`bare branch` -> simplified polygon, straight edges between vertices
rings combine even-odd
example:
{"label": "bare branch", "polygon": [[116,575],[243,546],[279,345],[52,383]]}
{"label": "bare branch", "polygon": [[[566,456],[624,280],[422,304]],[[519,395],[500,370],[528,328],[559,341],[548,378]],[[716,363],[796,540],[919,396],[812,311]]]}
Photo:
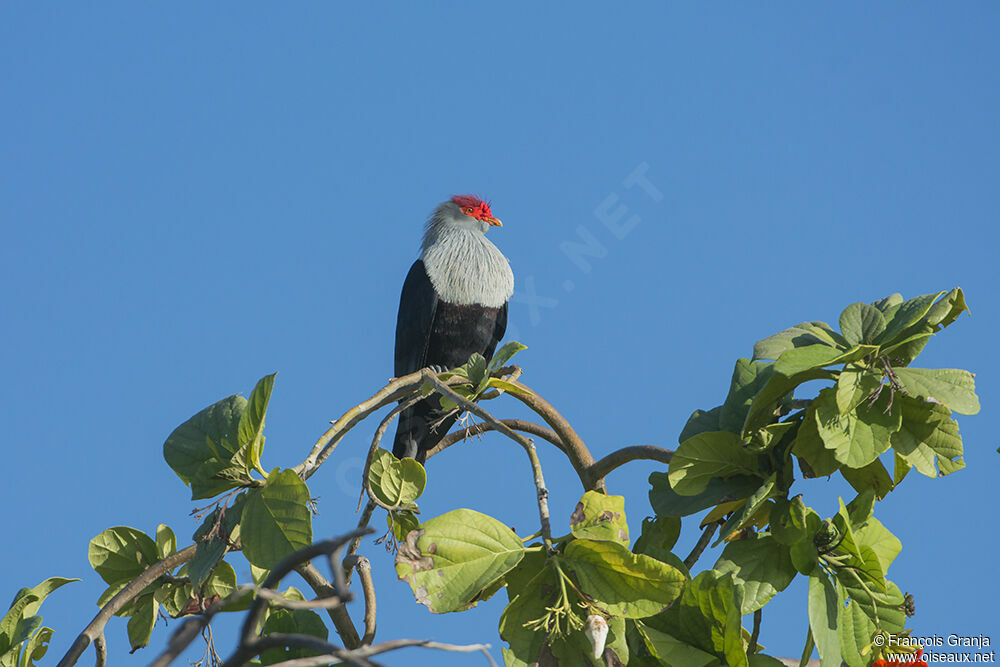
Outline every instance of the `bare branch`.
{"label": "bare branch", "polygon": [[270,589],[257,587],[254,590],[255,595],[266,599],[272,606],[295,610],[302,609],[329,609],[336,606],[342,605],[343,601],[337,595],[311,600],[295,600],[284,597],[283,595]]}
{"label": "bare branch", "polygon": [[671,450],[652,445],[635,445],[622,448],[607,455],[590,466],[590,475],[593,480],[600,481],[613,470],[629,462],[637,460],[651,460],[669,464],[674,452]]}
{"label": "bare branch", "polygon": [[60,661],[56,667],[68,667],[74,665],[90,644],[102,636],[104,628],[117,611],[123,608],[136,596],[160,576],[171,571],[192,559],[196,550],[196,545],[192,545],[152,565],[117,594],[101,609],[91,622],[80,634]]}
{"label": "bare branch", "polygon": [[719,522],[714,522],[705,527],[701,536],[693,549],[684,561],[685,566],[690,570],[706,548],[719,525]]}
{"label": "bare branch", "polygon": [[373,580],[371,572],[371,564],[369,560],[362,556],[351,555],[344,558],[345,567],[349,565],[358,572],[365,601],[365,614],[364,619],[365,633],[361,640],[362,645],[369,645],[373,642],[376,630],[376,600]]}
{"label": "bare branch", "polygon": [[324,667],[335,659],[350,661],[352,657],[356,660],[407,647],[418,647],[453,652],[480,652],[484,654],[492,667],[497,667],[496,663],[488,652],[490,644],[454,645],[426,640],[404,639],[397,639],[348,651],[344,650],[332,651],[326,655],[295,659],[277,663],[272,667]]}
{"label": "bare branch", "polygon": [[[346,606],[342,605],[327,610],[337,632],[345,646],[349,648],[355,648],[361,645],[361,641]],[[337,597],[337,591],[326,579],[312,563],[305,563],[295,569],[313,590],[318,598]]]}
{"label": "bare branch", "polygon": [[94,643],[96,656],[96,667],[105,667],[107,662],[107,648],[105,635],[102,630],[99,636],[95,639]]}
{"label": "bare branch", "polygon": [[214,615],[227,605],[241,598],[254,588],[250,586],[240,586],[226,597],[218,600],[212,604],[201,614],[189,617],[171,636],[165,650],[151,663],[149,667],[166,667],[183,652],[208,625]]}

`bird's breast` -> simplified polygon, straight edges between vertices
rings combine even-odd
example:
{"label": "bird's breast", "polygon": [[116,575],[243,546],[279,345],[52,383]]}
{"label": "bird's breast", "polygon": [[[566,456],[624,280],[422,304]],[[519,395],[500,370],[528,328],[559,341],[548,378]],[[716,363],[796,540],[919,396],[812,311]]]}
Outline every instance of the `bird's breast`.
{"label": "bird's breast", "polygon": [[425,249],[421,256],[430,281],[441,301],[456,305],[475,305],[497,309],[508,301],[512,294],[514,285],[513,275],[508,262],[501,252],[481,234],[454,234],[442,238],[432,246]]}

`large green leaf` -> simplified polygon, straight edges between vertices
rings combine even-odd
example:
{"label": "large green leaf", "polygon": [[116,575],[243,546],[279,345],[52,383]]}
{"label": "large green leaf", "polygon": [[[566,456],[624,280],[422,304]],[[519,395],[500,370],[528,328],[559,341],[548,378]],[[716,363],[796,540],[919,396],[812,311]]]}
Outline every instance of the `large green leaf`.
{"label": "large green leaf", "polygon": [[836,403],[840,414],[848,414],[856,408],[865,400],[869,398],[880,386],[882,375],[881,371],[848,367],[841,371],[835,386],[836,396]]}
{"label": "large green leaf", "polygon": [[773,363],[743,359],[738,359],[733,372],[729,393],[719,415],[719,430],[731,431],[737,433],[742,430],[748,411],[755,397],[773,375]]}
{"label": "large green leaf", "polygon": [[641,553],[669,563],[668,559],[672,554],[671,550],[679,537],[681,528],[681,519],[676,517],[661,516],[650,518],[645,518],[642,523],[642,530],[632,549],[636,553]]}
{"label": "large green leaf", "polygon": [[52,592],[65,585],[72,582],[81,581],[81,579],[77,578],[50,577],[29,590],[37,599],[33,602],[24,608],[23,616],[30,616],[37,613],[42,603]]}
{"label": "large green leaf", "polygon": [[773,375],[753,400],[747,414],[742,433],[744,440],[749,441],[755,431],[773,422],[777,416],[777,410],[786,396],[790,396],[796,387],[808,381],[823,379],[830,380],[836,379],[837,375],[832,371],[821,368],[814,368],[789,376],[779,374]]}
{"label": "large green leaf", "polygon": [[808,613],[811,632],[823,667],[839,667],[841,663],[840,637],[838,631],[839,606],[837,593],[833,582],[821,568],[816,568],[809,578]]}
{"label": "large green leaf", "polygon": [[263,475],[264,471],[261,466],[260,461],[264,445],[263,431],[268,404],[273,388],[276,374],[270,374],[260,379],[252,391],[246,406],[239,419],[237,430],[240,449],[236,457],[243,466],[247,477],[254,469]]}
{"label": "large green leaf", "polygon": [[369,470],[368,481],[374,495],[383,503],[391,507],[401,507],[412,508],[415,500],[423,493],[426,483],[426,472],[422,465],[411,458],[398,459],[390,452],[381,448],[377,448]]}
{"label": "large green leaf", "polygon": [[[855,601],[849,599],[845,605],[840,605],[842,609],[838,617],[838,632],[840,640],[842,659],[850,667],[869,667],[868,655],[871,651],[872,638],[876,633],[876,627],[861,609]],[[838,594],[842,596],[843,587],[839,587]]]}
{"label": "large green leaf", "polygon": [[831,475],[839,469],[840,465],[833,450],[826,448],[824,440],[820,434],[817,423],[816,408],[811,406],[806,412],[801,425],[792,446],[792,451],[808,468],[805,477],[822,477]]}
{"label": "large green leaf", "polygon": [[818,321],[802,323],[759,341],[754,346],[753,360],[776,359],[787,350],[817,344],[821,344],[833,347],[847,348],[846,341],[826,323]]}
{"label": "large green leaf", "polygon": [[577,505],[570,518],[571,533],[578,538],[618,541],[628,547],[629,541],[629,532],[625,514],[625,496],[609,495],[594,491],[587,491]]}
{"label": "large green leaf", "polygon": [[961,414],[970,415],[977,414],[981,408],[975,392],[974,375],[968,371],[959,369],[939,369],[899,368],[894,370],[898,382],[907,394],[927,400],[932,399]]}
{"label": "large green leaf", "polygon": [[670,486],[677,494],[693,496],[705,491],[711,478],[722,478],[744,474],[754,474],[756,470],[756,461],[754,455],[744,449],[739,436],[730,432],[720,431],[699,434],[680,444],[669,463],[669,478]]}
{"label": "large green leaf", "polygon": [[240,395],[233,395],[217,402],[199,412],[174,430],[164,443],[164,458],[181,480],[188,484],[199,472],[205,464],[213,461],[217,463],[227,463],[239,449],[238,426],[248,401]]}
{"label": "large green leaf", "polygon": [[644,625],[668,634],[684,643],[719,657],[725,664],[733,666],[747,666],[747,658],[743,644],[743,632],[741,621],[743,586],[735,581],[731,573],[721,574],[712,570],[702,572],[687,583],[682,594],[677,602],[660,614],[643,620]]}
{"label": "large green leaf", "polygon": [[[963,446],[958,425],[950,416],[950,411],[944,406],[905,396],[896,398],[901,404],[902,418],[901,428],[891,436],[892,445],[896,453],[925,476],[937,477],[936,460],[940,463],[943,475],[951,471],[954,466],[962,460]],[[945,461],[953,465],[946,467]]]}
{"label": "large green leaf", "polygon": [[841,474],[856,491],[860,492],[871,489],[881,501],[894,487],[893,481],[885,467],[879,459],[876,459],[869,464],[857,469],[844,466],[840,468]]}
{"label": "large green leaf", "polygon": [[614,615],[629,618],[641,618],[656,614],[672,603],[680,594],[686,578],[683,573],[653,558],[631,552],[624,546],[616,542],[575,539],[567,545],[563,561],[575,574],[582,592],[598,601],[598,606]]}
{"label": "large green leaf", "polygon": [[127,624],[127,630],[131,648],[133,652],[148,645],[158,614],[159,606],[152,594],[145,594],[138,599],[134,612]]}
{"label": "large green leaf", "polygon": [[156,544],[150,537],[141,531],[130,527],[119,526],[107,529],[91,540],[88,552],[89,563],[107,584],[114,584],[131,581],[159,560]]}
{"label": "large green leaf", "polygon": [[20,641],[15,641],[18,625],[24,617],[24,609],[29,605],[37,601],[37,596],[30,592],[30,590],[24,589],[17,596],[0,622],[0,655],[4,654]]}
{"label": "large green leaf", "polygon": [[668,475],[660,472],[652,472],[649,478],[651,486],[649,497],[652,508],[659,517],[678,517],[687,516],[721,503],[747,498],[759,488],[761,480],[758,476],[740,475],[724,479],[712,478],[708,483],[704,491],[695,495],[680,495],[671,488]]}
{"label": "large green leaf", "polygon": [[526,667],[539,664],[539,658],[546,640],[546,634],[529,627],[528,624],[544,616],[549,608],[555,603],[559,588],[557,575],[552,568],[546,565],[524,586],[502,613],[499,623],[499,631],[501,638],[509,644],[509,650],[504,651],[505,662],[507,666],[515,665]]}
{"label": "large green leaf", "polygon": [[722,665],[716,656],[677,639],[671,635],[636,620],[635,623],[638,631],[650,653],[663,664],[670,665],[682,665],[686,667],[713,667]]}
{"label": "large green leaf", "polygon": [[871,549],[873,553],[877,558],[883,572],[887,571],[892,562],[898,555],[903,547],[901,541],[894,535],[877,519],[873,517],[868,519],[863,526],[854,529],[854,537],[858,544]]}
{"label": "large green leaf", "polygon": [[891,393],[887,390],[882,392],[875,403],[865,402],[849,415],[841,415],[837,405],[834,389],[823,389],[810,407],[810,411],[815,411],[816,425],[825,447],[833,451],[838,461],[852,468],[864,468],[890,447],[890,435],[898,430],[901,422],[899,407],[891,399]]}
{"label": "large green leaf", "polygon": [[[321,618],[315,611],[304,609],[295,610],[281,609],[271,611],[262,627],[261,632],[263,636],[276,633],[308,635],[324,640],[328,639],[328,628]],[[318,655],[317,651],[302,648],[276,647],[264,651],[260,655],[260,665],[268,665]]]}
{"label": "large green leaf", "polygon": [[276,469],[269,474],[263,487],[250,491],[243,509],[240,533],[244,548],[243,553],[252,564],[270,570],[284,558],[312,543],[311,514],[308,505],[310,498],[308,487],[292,470],[280,471]]}
{"label": "large green leaf", "polygon": [[712,546],[716,546],[724,540],[730,539],[733,535],[755,521],[758,515],[769,510],[767,506],[771,497],[776,494],[776,476],[773,472],[748,499],[744,505],[732,514],[720,530],[717,538]]}
{"label": "large green leaf", "polygon": [[774,372],[790,378],[799,374],[833,365],[845,364],[857,361],[877,351],[877,347],[872,345],[858,344],[845,351],[829,347],[825,345],[815,345],[789,350],[783,353],[774,363]]}
{"label": "large green leaf", "polygon": [[707,411],[700,410],[695,410],[688,419],[678,438],[678,443],[681,443],[693,436],[706,432],[723,430],[720,425],[720,418],[723,406],[720,405]]}
{"label": "large green leaf", "polygon": [[[201,587],[228,550],[236,535],[236,530],[243,515],[244,505],[249,494],[245,492],[236,496],[231,506],[220,506],[207,516],[192,537],[196,545],[196,552],[188,567],[191,580],[196,587]],[[260,492],[251,490],[252,495]]]}
{"label": "large green leaf", "polygon": [[732,572],[736,581],[744,583],[744,595],[742,603],[741,613],[745,615],[760,609],[778,593],[786,588],[794,578],[796,573],[787,547],[776,541],[773,536],[757,534],[747,539],[736,540],[726,545],[714,568],[719,573]]}
{"label": "large green leaf", "polygon": [[489,516],[469,509],[458,509],[421,523],[420,529],[411,532],[397,550],[396,569],[399,578],[409,583],[418,602],[426,605],[432,612],[439,613],[461,610],[473,605],[481,592],[515,566],[525,554],[522,541],[508,526]]}
{"label": "large green leaf", "polygon": [[48,648],[53,632],[51,628],[44,627],[39,630],[25,645],[22,656],[22,661],[20,667],[35,667],[47,652]]}
{"label": "large green leaf", "polygon": [[840,325],[842,334],[849,345],[872,344],[876,339],[886,328],[886,321],[882,312],[875,306],[863,303],[856,303],[847,307],[840,316]]}
{"label": "large green leaf", "polygon": [[885,312],[887,323],[885,330],[879,335],[875,342],[880,345],[886,345],[898,341],[907,336],[911,328],[920,324],[927,314],[933,304],[944,292],[924,295],[910,299],[890,309]]}

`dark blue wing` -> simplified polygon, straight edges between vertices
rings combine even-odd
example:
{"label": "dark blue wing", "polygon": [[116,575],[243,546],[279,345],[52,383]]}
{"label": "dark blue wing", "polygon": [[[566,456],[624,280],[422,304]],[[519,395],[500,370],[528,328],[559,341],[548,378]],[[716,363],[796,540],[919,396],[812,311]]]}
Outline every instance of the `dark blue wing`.
{"label": "dark blue wing", "polygon": [[426,357],[433,322],[438,302],[438,298],[421,260],[417,260],[412,266],[405,280],[401,295],[396,328],[394,375],[398,377],[412,373],[426,366]]}

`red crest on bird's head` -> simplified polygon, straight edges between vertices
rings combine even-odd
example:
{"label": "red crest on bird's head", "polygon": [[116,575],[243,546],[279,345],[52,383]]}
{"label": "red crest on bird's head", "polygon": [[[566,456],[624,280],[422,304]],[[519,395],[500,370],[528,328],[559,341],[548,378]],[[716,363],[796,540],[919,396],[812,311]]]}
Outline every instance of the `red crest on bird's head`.
{"label": "red crest on bird's head", "polygon": [[459,206],[463,213],[494,226],[502,226],[501,222],[493,216],[489,203],[484,201],[473,195],[456,195],[451,198],[452,202]]}

